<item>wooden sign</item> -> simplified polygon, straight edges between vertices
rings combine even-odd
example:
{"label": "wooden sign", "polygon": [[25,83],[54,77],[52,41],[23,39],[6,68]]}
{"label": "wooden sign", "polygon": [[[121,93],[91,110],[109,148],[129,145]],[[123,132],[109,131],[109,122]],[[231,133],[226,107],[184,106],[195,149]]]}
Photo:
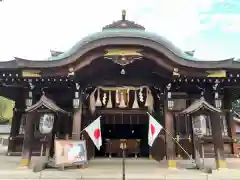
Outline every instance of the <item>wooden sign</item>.
{"label": "wooden sign", "polygon": [[41,77],[41,71],[39,70],[23,70],[22,73],[22,77],[31,77],[36,78],[37,77]]}
{"label": "wooden sign", "polygon": [[86,164],[87,162],[86,142],[85,140],[55,140],[55,153],[56,165],[79,165]]}
{"label": "wooden sign", "polygon": [[143,51],[141,49],[137,49],[131,48],[130,49],[126,48],[121,48],[117,49],[113,48],[112,49],[108,49],[104,50],[106,51],[104,55],[105,56],[120,56],[118,55],[123,56],[141,56],[143,55],[139,52]]}
{"label": "wooden sign", "polygon": [[207,77],[220,78],[224,78],[228,75],[226,75],[226,71],[225,70],[221,70],[219,71],[210,71],[206,72],[208,73]]}

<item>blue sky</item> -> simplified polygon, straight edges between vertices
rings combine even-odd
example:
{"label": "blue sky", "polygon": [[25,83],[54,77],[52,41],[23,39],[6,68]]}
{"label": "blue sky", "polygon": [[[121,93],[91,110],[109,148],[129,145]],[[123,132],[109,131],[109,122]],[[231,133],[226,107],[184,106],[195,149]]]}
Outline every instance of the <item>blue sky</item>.
{"label": "blue sky", "polygon": [[148,31],[154,32],[166,37],[182,50],[196,50],[195,57],[205,60],[217,60],[232,57],[240,58],[240,0],[120,0],[90,0],[86,1],[80,0],[4,0],[0,5],[0,50],[0,61],[5,61],[10,60],[15,56],[29,59],[42,60],[48,58],[50,49],[64,51],[70,48],[78,41],[85,36],[94,32],[100,31],[103,26],[121,18],[121,9],[127,9],[127,18],[145,26]]}

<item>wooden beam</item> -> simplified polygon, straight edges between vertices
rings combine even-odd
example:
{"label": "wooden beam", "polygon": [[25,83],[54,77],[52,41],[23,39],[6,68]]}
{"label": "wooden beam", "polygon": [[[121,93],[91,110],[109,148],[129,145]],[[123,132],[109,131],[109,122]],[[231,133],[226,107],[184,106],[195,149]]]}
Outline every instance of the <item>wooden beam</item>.
{"label": "wooden beam", "polygon": [[147,108],[137,109],[133,109],[123,108],[119,109],[121,108],[110,109],[102,108],[101,109],[97,109],[97,113],[98,115],[105,114],[133,114],[131,115],[136,114],[147,114]]}

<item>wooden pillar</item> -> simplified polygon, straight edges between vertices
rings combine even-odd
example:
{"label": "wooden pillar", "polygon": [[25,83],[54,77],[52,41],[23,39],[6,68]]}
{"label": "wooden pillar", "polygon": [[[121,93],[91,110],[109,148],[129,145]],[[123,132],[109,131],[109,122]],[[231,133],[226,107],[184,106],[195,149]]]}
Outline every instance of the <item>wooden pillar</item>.
{"label": "wooden pillar", "polygon": [[[72,132],[72,139],[75,140],[80,140],[81,138],[81,133],[80,135],[81,130],[82,118],[82,99],[81,94],[83,93],[79,93],[79,88],[76,87],[75,96],[73,101],[77,101],[79,102],[77,103],[77,102],[73,103],[73,115]],[[78,105],[77,107],[76,103],[78,104]]]}
{"label": "wooden pillar", "polygon": [[[224,156],[224,142],[222,134],[222,123],[220,117],[221,114],[219,112],[215,112],[211,111],[210,114],[210,119],[212,131],[212,135],[214,147],[215,156],[216,166],[217,169],[226,168],[226,162]],[[206,101],[215,107],[215,105],[214,101],[216,97],[216,92],[217,94],[219,90],[219,86],[218,84],[218,88],[212,88],[214,89],[208,88],[205,93],[205,97]]]}
{"label": "wooden pillar", "polygon": [[[176,121],[176,134],[175,132],[176,136],[176,141],[180,143],[181,143],[180,140],[180,120],[179,122],[180,119],[179,114],[177,114],[175,115]],[[176,151],[176,155],[179,159],[181,156],[181,148],[180,150],[179,146],[177,146],[175,147]]]}
{"label": "wooden pillar", "polygon": [[[31,162],[32,150],[32,143],[34,139],[34,122],[33,122],[35,114],[31,113],[27,113],[26,115],[24,127],[24,137],[22,149],[22,157],[20,161],[20,166],[25,166],[25,167],[29,166]],[[32,93],[34,86],[33,88],[30,82],[29,84],[29,88],[27,92],[27,96],[24,96],[24,91],[23,93],[25,105],[25,107],[29,107],[33,105],[33,91]]]}
{"label": "wooden pillar", "polygon": [[[165,128],[168,133],[165,134],[166,142],[166,158],[168,161],[168,168],[176,168],[176,158],[175,147],[175,143],[173,139],[172,139],[175,133],[174,131],[174,127],[173,114],[170,109],[169,111],[168,100],[172,97],[170,97],[171,95],[170,88],[167,87],[165,92],[164,109],[164,114]],[[169,132],[170,134],[170,135],[168,134]]]}
{"label": "wooden pillar", "polygon": [[15,104],[15,108],[13,108],[13,117],[12,119],[11,130],[9,138],[8,151],[7,155],[11,155],[11,152],[13,152],[15,147],[15,140],[18,135],[21,121],[22,114],[21,109],[17,108]]}
{"label": "wooden pillar", "polygon": [[24,127],[24,132],[25,130],[24,137],[22,153],[22,157],[20,161],[20,166],[24,166],[26,167],[30,165],[31,161],[32,149],[31,145],[34,134],[33,132],[34,132],[33,120],[33,116],[32,114],[28,114],[26,117],[26,121]]}
{"label": "wooden pillar", "polygon": [[212,132],[214,147],[215,155],[216,165],[217,169],[224,168],[226,168],[226,161],[224,155],[224,143],[222,135],[222,130],[220,122],[220,114],[216,112],[211,112],[210,114],[211,122]]}
{"label": "wooden pillar", "polygon": [[[176,158],[175,147],[175,143],[172,138],[171,136],[166,133],[166,155],[168,162],[168,168],[176,168]],[[165,128],[173,137],[174,133],[174,127],[173,116],[172,112],[168,111],[166,111],[164,116],[165,118]]]}
{"label": "wooden pillar", "polygon": [[23,95],[22,97],[22,93],[19,93],[15,101],[15,107],[13,109],[13,116],[12,120],[10,136],[9,136],[8,153],[6,154],[11,155],[11,152],[13,152],[15,147],[15,139],[17,135],[18,137],[19,131],[19,130],[21,122],[22,115],[24,111],[25,105],[25,100]]}
{"label": "wooden pillar", "polygon": [[233,138],[232,149],[232,153],[236,156],[234,157],[239,157],[239,152],[237,140],[235,139],[237,135],[236,134],[236,127],[237,125],[235,121],[233,121],[233,117],[231,112],[231,122],[229,124],[231,131],[230,129],[232,140]]}
{"label": "wooden pillar", "polygon": [[[236,124],[233,119],[232,104],[232,102],[231,89],[224,89],[224,100],[223,98],[224,102],[223,103],[225,112],[226,112],[225,116],[228,128],[228,132],[231,138],[234,139],[235,139],[236,135]],[[232,153],[237,156],[238,154],[238,146],[237,142],[233,142],[232,145]]]}

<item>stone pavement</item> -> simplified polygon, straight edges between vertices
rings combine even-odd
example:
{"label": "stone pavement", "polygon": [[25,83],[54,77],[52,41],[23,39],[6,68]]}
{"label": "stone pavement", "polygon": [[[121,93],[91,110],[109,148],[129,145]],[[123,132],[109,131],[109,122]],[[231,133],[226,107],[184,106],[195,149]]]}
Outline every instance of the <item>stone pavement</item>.
{"label": "stone pavement", "polygon": [[[56,179],[60,180],[65,179],[76,179],[74,180],[80,179],[99,180],[122,179],[122,170],[121,159],[99,159],[91,160],[87,169],[73,169],[69,168],[64,171],[60,171],[56,169],[49,169],[45,170],[41,173],[33,173],[32,170],[24,168],[19,168],[17,164],[21,157],[12,157],[0,156],[1,159],[0,164],[0,179],[8,180],[13,179]],[[240,169],[238,170],[240,167],[240,159],[231,159],[227,161],[234,167],[230,169],[226,169],[219,171],[214,170],[213,174],[207,174],[194,170],[180,169],[184,164],[188,164],[190,162],[182,161],[178,161],[179,169],[165,169],[166,163],[163,161],[159,163],[153,160],[143,159],[126,159],[126,179],[151,180],[194,180],[240,180]],[[212,162],[210,158],[208,163]],[[33,162],[37,160],[34,158]]]}

